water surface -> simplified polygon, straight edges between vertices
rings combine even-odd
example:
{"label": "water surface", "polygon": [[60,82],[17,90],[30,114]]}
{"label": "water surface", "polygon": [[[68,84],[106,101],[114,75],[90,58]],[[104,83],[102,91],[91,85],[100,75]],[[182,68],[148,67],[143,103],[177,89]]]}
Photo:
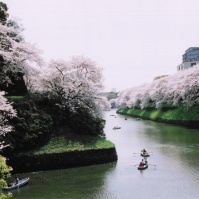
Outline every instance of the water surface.
{"label": "water surface", "polygon": [[[106,135],[108,139],[115,143],[118,156],[118,161],[113,163],[55,171],[39,172],[18,175],[21,177],[29,176],[31,180],[28,186],[12,191],[15,199],[107,199],[131,199],[135,198],[150,199],[199,199],[199,130],[144,120],[140,120],[128,117],[126,121],[124,116],[118,115],[114,111],[105,113],[107,122],[105,129]],[[135,165],[141,161],[142,157],[138,154],[143,147],[152,154],[148,159],[149,164],[149,168],[143,171],[139,171]],[[113,130],[113,126],[121,126],[120,130]],[[113,114],[117,116],[109,116]]]}

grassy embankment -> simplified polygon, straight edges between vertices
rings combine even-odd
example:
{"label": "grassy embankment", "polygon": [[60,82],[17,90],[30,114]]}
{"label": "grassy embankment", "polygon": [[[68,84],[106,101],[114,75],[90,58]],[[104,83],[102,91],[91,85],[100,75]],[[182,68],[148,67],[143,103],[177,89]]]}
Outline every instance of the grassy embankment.
{"label": "grassy embankment", "polygon": [[186,125],[187,124],[185,123],[190,124],[190,122],[199,122],[199,106],[187,107],[189,106],[181,106],[177,107],[163,107],[163,109],[162,110],[158,110],[154,108],[150,107],[145,108],[147,109],[142,109],[142,110],[137,108],[135,109],[119,109],[117,112],[117,113],[131,116],[136,117],[153,120],[155,121],[159,121],[171,123],[176,123],[180,124],[181,123]]}
{"label": "grassy embankment", "polygon": [[24,96],[5,96],[7,99],[12,100],[23,100],[24,98]]}
{"label": "grassy embankment", "polygon": [[16,154],[13,156],[9,157],[8,164],[14,168],[13,173],[23,173],[37,171],[41,171],[63,169],[78,167],[85,166],[115,162],[117,159],[117,155],[115,147],[112,143],[108,141],[104,138],[96,137],[90,137],[84,136],[84,140],[81,135],[81,140],[78,141],[77,136],[73,136],[74,140],[67,139],[62,136],[56,137],[50,140],[48,144],[36,150],[32,150],[28,152],[23,152]]}
{"label": "grassy embankment", "polygon": [[33,155],[54,154],[59,153],[77,151],[84,151],[94,149],[106,149],[113,148],[116,146],[111,142],[102,137],[85,135],[71,135],[68,137],[60,136],[51,138],[48,143],[40,148],[33,150],[25,152],[18,153],[17,156],[32,155]]}

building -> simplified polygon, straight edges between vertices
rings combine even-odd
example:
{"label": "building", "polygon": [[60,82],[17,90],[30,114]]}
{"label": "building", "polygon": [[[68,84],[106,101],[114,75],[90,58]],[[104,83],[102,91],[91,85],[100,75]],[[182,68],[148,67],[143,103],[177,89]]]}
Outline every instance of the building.
{"label": "building", "polygon": [[190,68],[199,63],[199,47],[192,47],[188,48],[185,52],[186,53],[182,55],[182,62],[181,64],[177,66],[177,70],[180,71],[178,70],[182,70]]}

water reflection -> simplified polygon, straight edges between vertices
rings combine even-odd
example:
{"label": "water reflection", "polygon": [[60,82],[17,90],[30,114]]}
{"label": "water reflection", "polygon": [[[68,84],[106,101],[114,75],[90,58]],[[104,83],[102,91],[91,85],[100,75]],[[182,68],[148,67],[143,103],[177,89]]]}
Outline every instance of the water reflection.
{"label": "water reflection", "polygon": [[[71,169],[52,171],[40,172],[30,173],[28,174],[31,180],[28,190],[22,189],[23,195],[20,194],[17,190],[13,191],[14,198],[27,199],[36,199],[49,198],[47,199],[56,198],[80,198],[84,199],[93,198],[97,198],[93,196],[96,196],[100,194],[106,185],[106,175],[108,175],[114,170],[116,163],[111,163],[98,166],[100,165],[94,166],[84,167]],[[20,177],[27,176],[27,174],[21,174]]]}

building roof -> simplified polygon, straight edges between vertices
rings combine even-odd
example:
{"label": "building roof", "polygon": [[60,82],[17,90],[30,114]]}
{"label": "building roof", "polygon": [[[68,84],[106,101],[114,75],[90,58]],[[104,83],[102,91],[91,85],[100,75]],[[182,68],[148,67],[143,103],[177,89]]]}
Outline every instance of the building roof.
{"label": "building roof", "polygon": [[199,47],[192,47],[188,48],[185,52],[185,53],[192,50],[199,50]]}

